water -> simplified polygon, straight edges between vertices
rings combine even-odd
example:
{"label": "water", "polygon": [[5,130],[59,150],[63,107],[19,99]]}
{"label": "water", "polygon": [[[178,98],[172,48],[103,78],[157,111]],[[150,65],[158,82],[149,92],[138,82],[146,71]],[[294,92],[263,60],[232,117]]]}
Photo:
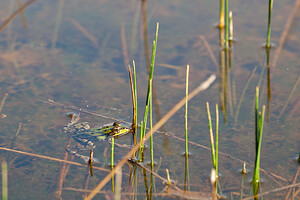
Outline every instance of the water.
{"label": "water", "polygon": [[[141,1],[90,1],[83,3],[79,1],[66,2],[61,0],[56,2],[36,1],[25,10],[25,19],[18,15],[0,34],[0,100],[8,93],[2,112],[7,117],[0,120],[1,128],[0,144],[4,147],[63,159],[68,137],[60,131],[69,120],[65,113],[73,110],[61,106],[40,102],[50,99],[62,104],[82,109],[109,117],[131,122],[131,97],[127,66],[134,59],[137,65],[138,81],[138,121],[142,119],[147,86],[145,50],[143,38]],[[185,66],[190,63],[190,92],[211,74],[216,74],[219,78],[208,90],[197,95],[189,104],[189,140],[197,144],[189,144],[190,157],[188,161],[189,171],[189,188],[194,196],[207,195],[210,191],[209,173],[212,166],[210,151],[200,146],[210,147],[205,102],[209,100],[213,119],[215,119],[214,108],[216,103],[220,105],[223,96],[219,94],[221,82],[219,67],[219,30],[213,26],[218,20],[218,3],[209,1],[149,1],[146,6],[147,10],[149,49],[152,50],[156,22],[160,23],[156,64],[154,75],[155,88],[159,107],[154,109],[163,115],[172,108],[185,94]],[[219,170],[222,175],[220,181],[226,196],[233,192],[240,192],[242,176],[236,172],[242,167],[243,161],[254,163],[255,158],[254,129],[254,97],[257,84],[261,84],[261,105],[268,105],[267,68],[265,67],[266,57],[265,49],[260,46],[266,40],[267,16],[267,5],[263,1],[247,2],[232,1],[229,8],[233,11],[234,35],[238,40],[233,46],[232,55],[232,65],[227,77],[226,104],[226,112],[220,114],[220,122],[219,150],[229,156],[219,156]],[[271,67],[271,98],[269,104],[269,113],[266,117],[264,128],[261,161],[262,168],[287,180],[292,180],[298,166],[294,159],[299,153],[299,85],[295,87],[293,95],[288,98],[299,76],[299,17],[295,17],[275,67]],[[11,199],[54,199],[58,186],[59,174],[62,164],[58,162],[5,151],[0,151],[1,161],[8,160],[8,194]],[[170,172],[171,179],[176,180],[180,189],[184,190],[186,161],[181,154],[184,150],[184,142],[174,137],[158,134],[154,135],[154,159],[158,164],[155,168],[156,173],[166,179],[166,167]],[[294,2],[275,2],[272,18],[272,28],[271,41],[278,45],[270,50],[270,61],[272,65],[287,18],[282,15],[291,12]],[[71,165],[63,184],[62,199],[81,199],[83,193],[70,190],[83,188],[87,172],[86,168]],[[138,199],[147,198],[145,180],[140,168],[136,169],[136,185],[131,189],[129,181],[130,166],[126,164],[123,169],[122,193],[134,192]],[[164,126],[165,130],[180,138],[184,138],[184,110],[180,109]],[[110,144],[100,141],[95,150],[95,156],[101,163],[94,166],[107,168],[110,158]],[[95,127],[113,120],[82,112],[80,121],[88,121]],[[0,18],[2,22],[18,7],[17,2],[9,1],[2,1]],[[108,173],[94,169],[94,176],[90,177],[88,189],[93,189]],[[261,172],[263,180],[262,190],[266,191],[280,187],[271,177]],[[153,198],[160,199],[164,197],[154,195],[164,190],[165,186],[159,178],[155,178],[156,190],[152,192]],[[119,160],[127,153],[129,149],[115,148],[115,160]],[[131,140],[129,135],[116,140],[121,144],[130,144]],[[268,198],[284,199],[285,193],[267,195]],[[249,195],[250,187],[249,182],[244,182],[244,193]],[[124,54],[122,39],[125,35],[127,54]],[[110,182],[103,188],[107,191],[113,190]],[[150,157],[149,149],[145,150],[146,162]],[[274,178],[283,185],[288,185],[286,181]],[[252,172],[246,176],[246,181],[251,179]],[[147,171],[147,182],[149,187],[150,177]],[[18,136],[15,136],[21,122],[21,126]],[[253,71],[251,78],[246,88],[249,77]],[[178,197],[177,192],[169,192]],[[104,195],[100,194],[98,198],[103,199]],[[26,21],[27,29],[23,29]],[[82,162],[78,158],[73,161]],[[247,168],[252,169],[252,163]],[[234,194],[235,199],[240,197]]]}

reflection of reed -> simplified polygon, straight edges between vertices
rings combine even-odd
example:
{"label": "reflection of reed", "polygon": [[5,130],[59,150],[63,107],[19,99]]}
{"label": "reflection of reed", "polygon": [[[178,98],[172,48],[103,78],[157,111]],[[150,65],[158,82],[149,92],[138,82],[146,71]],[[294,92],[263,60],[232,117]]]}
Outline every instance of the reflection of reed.
{"label": "reflection of reed", "polygon": [[219,37],[220,44],[219,59],[219,91],[220,107],[224,117],[224,123],[228,122],[227,121],[227,102],[229,105],[231,115],[233,115],[233,105],[231,85],[230,73],[232,66],[232,59],[233,55],[232,51],[233,47],[233,40],[228,41],[229,49],[226,45],[226,41],[228,37],[228,32],[225,36],[225,32],[224,28],[220,28]]}
{"label": "reflection of reed", "polygon": [[142,171],[144,177],[144,181],[146,194],[147,200],[151,199],[149,197],[149,190],[147,178],[147,174],[145,168],[142,169],[143,173]]}
{"label": "reflection of reed", "polygon": [[[147,67],[147,71],[149,75],[150,69],[150,54],[148,40],[148,34],[147,13],[146,4],[146,0],[142,0],[142,21],[144,45],[144,49]],[[158,101],[157,94],[154,83],[154,80],[152,83],[152,95],[154,102],[155,110],[154,108],[156,119],[158,122],[161,118],[160,110]],[[168,139],[166,136],[164,142],[164,147],[167,147],[168,149]],[[164,133],[165,131],[165,129],[163,125],[161,128],[161,129]]]}
{"label": "reflection of reed", "polygon": [[[58,198],[61,198],[62,190],[63,183],[66,176],[70,167],[70,164],[68,164],[65,162],[63,162],[60,170],[58,181],[57,188],[55,192],[55,196]],[[67,151],[65,151],[64,155],[63,160],[68,161],[68,155],[69,155]],[[67,143],[66,148],[68,148],[70,146],[71,142],[71,138],[69,138]],[[73,157],[75,156],[71,155],[70,160],[71,161],[75,158]]]}
{"label": "reflection of reed", "polygon": [[[26,17],[23,9],[22,11],[21,9],[20,14],[21,20],[23,28],[24,29],[26,30],[28,27]],[[22,0],[18,0],[18,6],[19,8],[22,7]]]}
{"label": "reflection of reed", "polygon": [[219,56],[219,91],[220,107],[222,112],[225,113],[226,113],[224,105],[224,79],[223,81],[224,75],[223,76],[224,70],[224,59],[225,55],[224,48],[224,28],[220,28],[219,37],[219,42],[220,47]]}
{"label": "reflection of reed", "polygon": [[188,159],[188,155],[185,155],[185,171],[184,186],[184,194],[188,191],[190,191],[190,186],[189,171],[189,166]]}
{"label": "reflection of reed", "polygon": [[[90,178],[90,168],[89,165],[86,169],[85,174],[84,183],[83,184],[83,188],[84,190],[88,190],[89,178],[90,180],[89,176]],[[83,199],[85,199],[88,194],[89,193],[85,192],[83,194]]]}
{"label": "reflection of reed", "polygon": [[56,44],[58,36],[59,30],[61,23],[62,19],[62,15],[64,4],[64,0],[60,0],[58,4],[58,10],[55,23],[54,32],[52,38],[52,48],[53,50],[56,46]]}
{"label": "reflection of reed", "polygon": [[222,113],[223,111],[224,119],[224,123],[226,123],[227,119],[227,84],[228,64],[228,48],[226,49],[224,43],[225,45],[224,34],[224,28],[220,28],[219,40],[220,42],[219,62],[219,92],[220,106]]}
{"label": "reflection of reed", "polygon": [[266,54],[267,60],[266,58],[267,66],[267,86],[268,90],[267,101],[267,122],[269,122],[270,114],[270,109],[271,93],[271,85],[270,70],[270,49],[268,46],[266,49]]}
{"label": "reflection of reed", "polygon": [[125,26],[123,22],[121,25],[121,29],[120,33],[122,45],[122,50],[124,62],[124,64],[125,67],[126,69],[129,63],[128,54],[127,48],[127,44],[125,34]]}

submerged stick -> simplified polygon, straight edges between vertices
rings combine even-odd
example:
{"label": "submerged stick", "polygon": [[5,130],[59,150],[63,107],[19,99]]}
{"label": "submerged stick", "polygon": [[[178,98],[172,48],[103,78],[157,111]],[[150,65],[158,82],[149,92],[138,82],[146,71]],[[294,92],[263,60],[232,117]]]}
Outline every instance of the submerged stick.
{"label": "submerged stick", "polygon": [[272,64],[272,68],[275,68],[278,60],[279,55],[281,54],[281,50],[283,49],[283,46],[287,37],[289,31],[291,27],[293,21],[297,14],[297,12],[300,6],[300,0],[296,0],[295,5],[294,3],[293,9],[287,21],[284,29],[280,38],[279,44],[277,49],[276,50]]}
{"label": "submerged stick", "polygon": [[[50,160],[58,162],[66,163],[78,166],[86,167],[86,165],[84,164],[74,162],[61,159],[51,157],[47,156],[45,156],[37,154],[26,152],[13,149],[6,148],[4,147],[0,147],[0,150],[3,150],[12,152],[26,155],[36,157]],[[98,167],[94,167],[94,169],[97,169],[103,171],[110,172],[110,170],[104,168]]]}
{"label": "submerged stick", "polygon": [[279,117],[280,119],[285,110],[287,106],[287,105],[289,102],[295,91],[300,80],[300,76],[298,76],[298,77],[292,89],[292,90],[289,95],[288,98],[285,103],[280,113]]}
{"label": "submerged stick", "polygon": [[5,103],[6,99],[8,95],[8,93],[5,93],[5,94],[1,102],[0,109],[0,113],[1,113]]}
{"label": "submerged stick", "polygon": [[75,19],[69,18],[68,21],[69,21],[84,35],[87,39],[91,41],[95,48],[98,48],[99,47],[97,38],[89,32],[77,21]]}

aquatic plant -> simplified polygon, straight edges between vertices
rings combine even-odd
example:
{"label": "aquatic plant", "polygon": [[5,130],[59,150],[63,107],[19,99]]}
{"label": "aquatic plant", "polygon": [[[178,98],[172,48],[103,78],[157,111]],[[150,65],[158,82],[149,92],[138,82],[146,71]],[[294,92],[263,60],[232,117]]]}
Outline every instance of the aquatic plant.
{"label": "aquatic plant", "polygon": [[187,122],[188,105],[188,89],[189,73],[189,65],[187,65],[186,72],[186,96],[185,111],[185,156],[188,156],[189,155],[188,148],[188,137]]}
{"label": "aquatic plant", "polygon": [[[144,114],[143,124],[143,128],[141,128],[141,136],[140,140],[143,141],[144,139],[145,134],[147,125],[148,113],[148,112],[152,113],[152,105],[151,107],[150,105],[151,110],[149,112],[149,108],[150,100],[152,97],[152,86],[153,74],[155,62],[156,51],[158,35],[159,23],[157,23],[156,30],[155,39],[153,42],[152,57],[149,74],[148,83],[148,87],[146,101],[145,109]],[[151,144],[151,161],[153,165],[153,144]],[[142,143],[141,150],[142,153],[144,147],[144,143]],[[150,137],[152,142],[153,143],[152,132],[151,133]],[[152,123],[152,114],[151,115],[151,121]],[[153,125],[151,123],[149,124]],[[150,132],[152,129],[151,127],[151,129]]]}
{"label": "aquatic plant", "polygon": [[273,0],[269,0],[268,13],[268,25],[267,36],[266,47],[269,48],[270,48],[271,44],[270,46],[271,29],[271,17],[273,5]]}
{"label": "aquatic plant", "polygon": [[253,178],[252,182],[253,194],[256,195],[257,195],[259,190],[260,184],[260,175],[259,175],[261,147],[262,138],[263,128],[264,119],[265,111],[265,107],[264,105],[261,112],[258,111],[259,103],[259,87],[256,87],[255,107],[255,146],[256,156],[255,161]]}
{"label": "aquatic plant", "polygon": [[216,103],[216,130],[215,143],[217,144],[214,144],[214,138],[212,126],[210,110],[208,101],[207,103],[206,101],[207,114],[209,125],[210,138],[211,146],[211,150],[212,156],[213,166],[215,170],[216,178],[218,178],[218,137],[219,121],[219,117],[218,106]]}

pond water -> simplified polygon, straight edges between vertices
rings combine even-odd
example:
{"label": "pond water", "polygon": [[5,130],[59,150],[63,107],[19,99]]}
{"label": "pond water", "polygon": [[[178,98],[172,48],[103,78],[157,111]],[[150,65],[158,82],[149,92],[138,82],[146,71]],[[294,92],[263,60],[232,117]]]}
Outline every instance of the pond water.
{"label": "pond water", "polygon": [[[218,78],[206,91],[202,92],[189,102],[188,125],[190,155],[187,162],[182,154],[185,150],[184,137],[184,109],[179,110],[160,130],[169,132],[168,136],[160,133],[154,133],[154,159],[158,163],[153,170],[158,174],[152,182],[150,173],[139,166],[124,165],[122,169],[122,199],[165,199],[182,198],[193,199],[208,198],[211,192],[210,175],[212,164],[207,115],[205,103],[209,101],[213,119],[215,123],[215,104],[219,104],[220,116],[219,141],[219,169],[221,176],[219,181],[224,195],[233,199],[240,199],[241,190],[246,198],[250,193],[253,164],[255,157],[254,110],[255,87],[260,85],[260,109],[266,104],[266,114],[263,135],[261,161],[262,193],[291,183],[299,166],[296,160],[300,153],[299,116],[300,39],[299,11],[288,21],[296,2],[290,0],[275,2],[273,7],[271,40],[276,46],[270,50],[270,73],[268,77],[266,49],[261,46],[266,41],[268,8],[267,1],[231,1],[229,7],[233,14],[234,36],[237,41],[232,44],[229,67],[223,68],[224,51],[220,48],[219,29],[214,26],[218,23],[219,3],[207,0],[197,1],[186,0],[142,1],[128,0],[124,1],[109,0],[69,1],[60,0],[56,1],[35,1],[9,23],[0,33],[0,97],[3,101],[0,142],[3,147],[64,160],[69,136],[60,131],[69,121],[68,112],[80,113],[80,121],[87,121],[94,127],[118,120],[132,122],[131,93],[127,65],[135,60],[137,71],[138,103],[138,121],[142,120],[147,88],[147,64],[155,35],[156,22],[160,22],[154,79],[154,88],[156,95],[154,111],[155,115],[154,124],[185,96],[185,65],[190,64],[189,90],[191,91],[213,74]],[[60,162],[28,155],[1,150],[0,159],[8,163],[8,195],[10,199],[83,199],[84,189],[91,190],[108,174],[110,158],[110,143],[98,142],[93,155],[101,162],[94,165],[94,176],[89,177],[88,165],[81,166],[71,165],[63,178],[60,174],[64,165]],[[0,19],[2,24],[20,5],[20,1],[1,0]],[[115,182],[106,184],[96,199],[112,199]],[[167,179],[166,168],[170,173],[170,178],[177,181],[177,189],[172,187],[168,191],[160,176]],[[130,149],[115,147],[115,160],[116,164]],[[287,189],[278,193],[271,193],[264,197],[270,199],[284,199]],[[250,172],[244,179],[239,172],[245,161]],[[130,144],[132,138],[128,135],[115,140],[120,144]],[[150,158],[149,148],[145,149],[145,166],[150,169],[146,164]],[[143,24],[145,17],[147,21],[147,37]],[[74,162],[83,163],[82,159],[74,158]],[[104,171],[95,168],[102,167]]]}

